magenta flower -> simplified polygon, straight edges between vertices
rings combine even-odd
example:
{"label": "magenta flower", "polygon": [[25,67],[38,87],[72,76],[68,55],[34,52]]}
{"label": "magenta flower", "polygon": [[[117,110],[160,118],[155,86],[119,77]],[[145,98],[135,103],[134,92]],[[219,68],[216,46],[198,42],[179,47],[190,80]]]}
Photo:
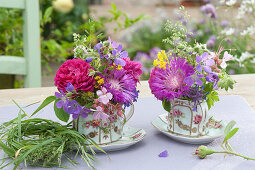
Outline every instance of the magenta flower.
{"label": "magenta flower", "polygon": [[93,115],[93,118],[96,120],[101,120],[105,122],[109,116],[110,115],[106,114],[101,106],[97,106],[96,108],[97,109],[93,111],[95,111]]}
{"label": "magenta flower", "polygon": [[138,82],[139,82],[139,79],[143,72],[141,69],[142,68],[142,64],[139,63],[134,61],[130,61],[130,58],[128,57],[127,56],[124,60],[126,63],[125,67],[123,68],[128,72],[126,73],[132,75],[135,81]]}
{"label": "magenta flower", "polygon": [[190,76],[194,74],[194,70],[193,66],[189,65],[184,59],[176,57],[177,58],[173,57],[170,62],[170,64],[167,64],[166,69],[164,69],[156,67],[152,70],[149,81],[149,84],[152,94],[154,94],[157,99],[162,100],[166,99],[168,100],[176,98],[178,98],[183,95],[185,91],[189,90],[190,86],[185,83],[184,80],[185,78]]}
{"label": "magenta flower", "polygon": [[100,90],[99,90],[96,92],[99,97],[98,100],[98,102],[105,104],[105,105],[108,104],[108,103],[112,98],[113,97],[111,93],[107,93],[107,89],[104,87]]}
{"label": "magenta flower", "polygon": [[194,122],[195,124],[199,124],[201,122],[202,118],[202,116],[200,115],[196,115],[194,118]]}
{"label": "magenta flower", "polygon": [[92,76],[89,76],[89,69],[93,69],[94,68],[90,66],[90,64],[85,61],[81,59],[71,59],[73,60],[68,60],[63,63],[58,70],[54,79],[55,80],[55,84],[60,92],[61,89],[64,92],[66,92],[65,86],[66,87],[68,83],[71,83],[76,91],[93,91],[94,89],[95,80],[94,79]]}

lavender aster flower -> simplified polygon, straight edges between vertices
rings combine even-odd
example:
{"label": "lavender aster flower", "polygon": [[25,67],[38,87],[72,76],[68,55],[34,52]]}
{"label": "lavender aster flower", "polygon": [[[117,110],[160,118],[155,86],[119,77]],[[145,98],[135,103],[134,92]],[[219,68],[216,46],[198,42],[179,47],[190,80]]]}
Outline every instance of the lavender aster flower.
{"label": "lavender aster flower", "polygon": [[210,39],[206,42],[207,47],[209,48],[213,48],[215,45],[215,41],[214,41]]}
{"label": "lavender aster flower", "polygon": [[110,92],[113,96],[113,101],[127,105],[129,105],[136,97],[137,96],[136,91],[136,82],[131,74],[127,74],[126,70],[123,69],[119,70],[115,69],[111,71],[111,74],[106,77],[105,78],[105,83],[104,85],[108,92]]}
{"label": "lavender aster flower", "polygon": [[223,20],[221,23],[222,28],[223,27],[227,27],[229,24],[230,23],[226,20]]}
{"label": "lavender aster flower", "polygon": [[157,99],[162,100],[166,99],[168,100],[172,99],[177,98],[183,95],[185,91],[189,90],[189,85],[187,85],[184,81],[185,78],[190,76],[194,74],[194,70],[193,66],[189,65],[184,59],[177,57],[173,57],[170,62],[170,63],[166,65],[166,69],[164,69],[156,67],[152,70],[149,81],[149,84],[152,94],[154,94]]}
{"label": "lavender aster flower", "polygon": [[207,16],[212,18],[216,18],[216,12],[215,7],[211,4],[207,4],[201,7],[200,8],[201,12]]}

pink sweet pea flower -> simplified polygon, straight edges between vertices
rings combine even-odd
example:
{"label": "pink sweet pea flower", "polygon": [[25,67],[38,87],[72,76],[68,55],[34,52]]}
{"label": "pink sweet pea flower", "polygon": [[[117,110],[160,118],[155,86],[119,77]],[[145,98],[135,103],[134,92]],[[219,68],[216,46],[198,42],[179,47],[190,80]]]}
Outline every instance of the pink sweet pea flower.
{"label": "pink sweet pea flower", "polygon": [[111,93],[107,93],[106,87],[105,89],[103,86],[102,90],[98,90],[97,93],[98,97],[99,95],[98,102],[105,104],[105,105],[108,104],[109,100],[111,100],[113,96],[112,95]]}
{"label": "pink sweet pea flower", "polygon": [[221,65],[220,65],[224,70],[227,66],[226,62],[234,59],[233,58],[233,57],[230,53],[229,55],[227,51],[225,51],[224,54]]}
{"label": "pink sweet pea flower", "polygon": [[105,122],[109,116],[109,115],[106,114],[101,106],[97,106],[94,114],[93,113],[93,118],[96,120],[100,120],[100,119]]}

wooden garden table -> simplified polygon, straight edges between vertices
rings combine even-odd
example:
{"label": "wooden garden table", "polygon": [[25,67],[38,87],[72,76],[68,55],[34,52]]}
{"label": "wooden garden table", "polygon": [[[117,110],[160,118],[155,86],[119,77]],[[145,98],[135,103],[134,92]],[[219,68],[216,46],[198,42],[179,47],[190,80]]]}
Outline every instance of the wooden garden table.
{"label": "wooden garden table", "polygon": [[[50,95],[54,95],[55,91],[57,91],[56,87],[44,87],[40,88],[26,88],[16,89],[0,90],[0,106],[13,104],[12,99],[16,101],[20,104],[29,104],[34,102],[43,101],[46,97]],[[234,75],[232,76],[237,82],[234,87],[234,90],[230,90],[226,93],[223,89],[219,91],[220,95],[239,95],[246,99],[250,106],[255,110],[255,74],[244,74],[240,75]],[[140,97],[151,97],[153,96],[150,91],[148,83],[148,81],[141,81],[141,82],[138,86],[139,91],[140,89]]]}

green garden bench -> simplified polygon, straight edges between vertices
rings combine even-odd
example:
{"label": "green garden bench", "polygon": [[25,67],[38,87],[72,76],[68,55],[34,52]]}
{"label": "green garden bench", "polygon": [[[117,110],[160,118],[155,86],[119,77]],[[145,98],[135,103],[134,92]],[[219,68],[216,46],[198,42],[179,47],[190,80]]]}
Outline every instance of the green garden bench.
{"label": "green garden bench", "polygon": [[22,10],[23,14],[23,50],[24,56],[2,56],[0,53],[0,74],[24,75],[24,87],[41,87],[41,65],[40,42],[40,37],[39,14],[39,0],[0,0],[0,8],[17,8]]}

